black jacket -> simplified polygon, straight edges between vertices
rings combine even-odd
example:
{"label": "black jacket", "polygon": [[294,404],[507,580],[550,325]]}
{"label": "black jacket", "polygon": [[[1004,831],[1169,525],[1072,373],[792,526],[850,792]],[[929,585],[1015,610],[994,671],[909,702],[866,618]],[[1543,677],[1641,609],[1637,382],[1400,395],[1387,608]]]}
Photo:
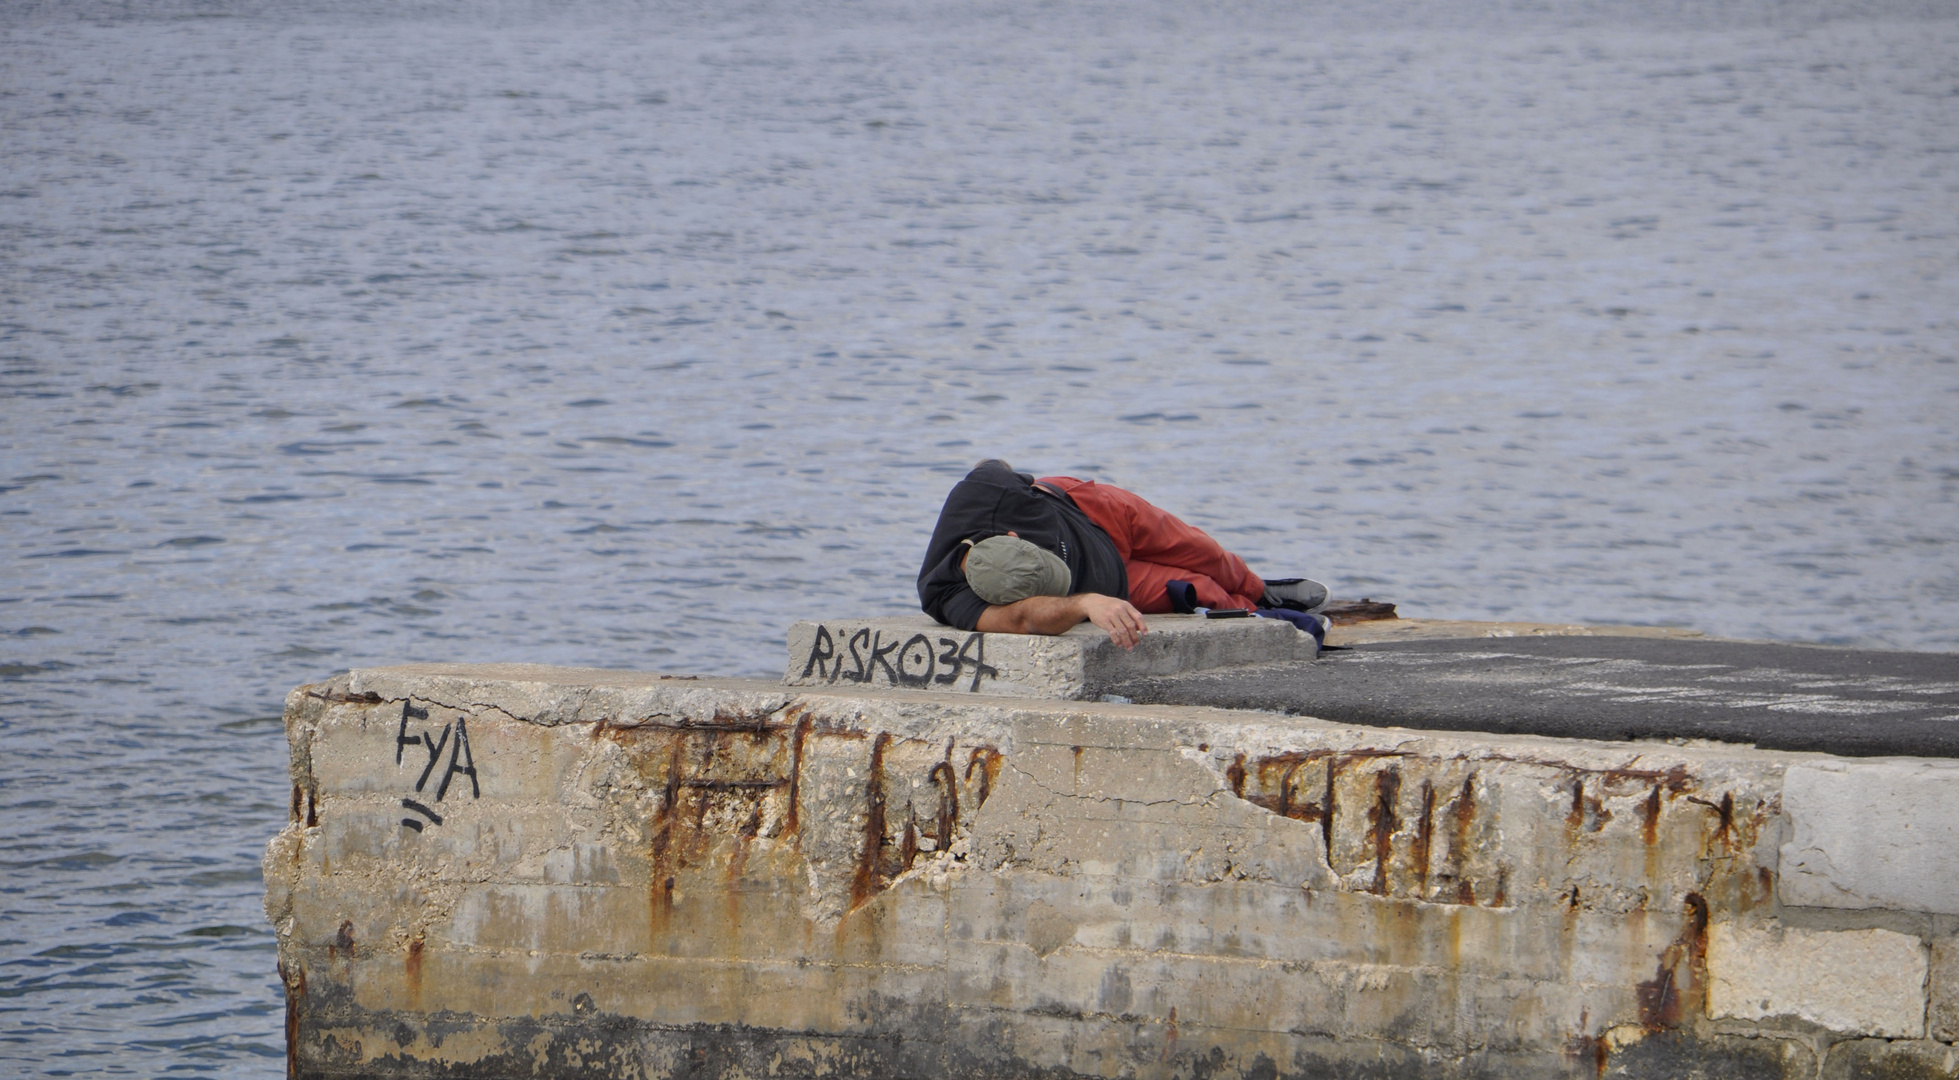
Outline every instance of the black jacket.
{"label": "black jacket", "polygon": [[981,463],[950,491],[940,515],[917,581],[922,609],[941,623],[972,631],[988,604],[973,593],[960,566],[965,540],[977,541],[1011,532],[1060,556],[1071,572],[1074,593],[1094,592],[1128,600],[1128,582],[1123,562],[1112,540],[1066,497],[1035,486],[1033,476],[1012,471],[1006,463],[992,459]]}

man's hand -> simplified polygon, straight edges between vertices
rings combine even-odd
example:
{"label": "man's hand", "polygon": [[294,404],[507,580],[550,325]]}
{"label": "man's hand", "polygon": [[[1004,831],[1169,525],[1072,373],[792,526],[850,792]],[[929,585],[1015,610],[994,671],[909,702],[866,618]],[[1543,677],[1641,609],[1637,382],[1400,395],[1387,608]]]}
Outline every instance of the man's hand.
{"label": "man's hand", "polygon": [[1069,598],[1081,601],[1085,618],[1108,633],[1111,641],[1125,649],[1131,649],[1148,630],[1143,614],[1129,602],[1100,594],[1085,593]]}
{"label": "man's hand", "polygon": [[1101,594],[1083,593],[1065,597],[1035,596],[1011,604],[989,606],[981,615],[976,627],[981,632],[1059,635],[1086,620],[1106,631],[1111,641],[1125,649],[1131,649],[1147,631],[1147,624],[1141,612],[1128,602]]}

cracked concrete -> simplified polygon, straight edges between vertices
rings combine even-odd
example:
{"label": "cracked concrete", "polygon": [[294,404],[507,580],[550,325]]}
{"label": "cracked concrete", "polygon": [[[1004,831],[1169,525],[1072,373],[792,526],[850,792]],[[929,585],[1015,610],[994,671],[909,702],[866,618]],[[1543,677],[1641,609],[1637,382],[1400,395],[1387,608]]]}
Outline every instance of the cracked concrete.
{"label": "cracked concrete", "polygon": [[[1834,758],[1707,743],[1679,745],[1410,730],[1193,706],[1159,706],[533,668],[423,665],[352,672],[288,697],[293,820],[266,850],[267,912],[278,932],[298,1076],[864,1076],[1488,1076],[1861,1075],[1958,1076],[1949,1044],[1956,995],[1950,915],[1792,908],[1777,887],[1791,825],[1786,778]],[[1916,977],[1892,977],[1914,955]]]}

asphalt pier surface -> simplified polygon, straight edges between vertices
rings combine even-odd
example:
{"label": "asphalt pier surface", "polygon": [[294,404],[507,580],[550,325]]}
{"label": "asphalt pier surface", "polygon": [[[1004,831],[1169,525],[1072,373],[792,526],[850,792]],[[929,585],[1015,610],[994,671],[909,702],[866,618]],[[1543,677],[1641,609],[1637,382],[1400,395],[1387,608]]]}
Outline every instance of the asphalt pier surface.
{"label": "asphalt pier surface", "polygon": [[1136,680],[1111,688],[1111,692],[1138,702],[1271,710],[1365,725],[1611,740],[1710,739],[1782,750],[1817,751],[1850,756],[1904,755],[1959,758],[1959,655],[1855,650],[1784,644],[1640,637],[1570,636],[1390,641],[1327,650],[1318,661],[1271,664]]}

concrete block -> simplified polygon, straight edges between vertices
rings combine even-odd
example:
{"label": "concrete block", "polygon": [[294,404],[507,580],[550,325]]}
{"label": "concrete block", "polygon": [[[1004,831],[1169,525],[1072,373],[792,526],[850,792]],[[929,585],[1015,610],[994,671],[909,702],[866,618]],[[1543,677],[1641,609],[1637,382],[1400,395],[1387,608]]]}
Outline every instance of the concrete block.
{"label": "concrete block", "polygon": [[1790,1038],[1699,1034],[1674,1030],[1652,1032],[1639,1028],[1613,1030],[1594,1042],[1578,1044],[1574,1049],[1592,1049],[1598,1064],[1582,1063],[1583,1072],[1575,1070],[1566,1076],[1596,1077],[1600,1080],[1805,1080],[1815,1080],[1818,1068],[1816,1052],[1805,1040]]}
{"label": "concrete block", "polygon": [[1959,763],[1944,761],[1836,761],[1790,767],[1785,775],[1782,803],[1792,825],[1792,839],[1781,848],[1779,892],[1783,904],[1854,909],[1882,908],[1959,915],[1959,811]]}
{"label": "concrete block", "polygon": [[[439,822],[400,805],[400,801],[369,797],[344,798],[329,795],[320,798],[316,828],[309,830],[304,851],[325,869],[376,871],[405,865],[440,876],[470,877],[487,868],[540,881],[565,879],[580,872],[588,876],[569,883],[598,883],[617,879],[620,862],[634,858],[633,852],[622,845],[601,847],[591,842],[601,829],[595,815],[542,804],[498,805],[487,801],[435,804],[427,808],[440,816]],[[405,819],[423,825],[420,831],[402,823]]]}
{"label": "concrete block", "polygon": [[293,939],[310,947],[336,947],[353,955],[366,956],[370,950],[389,945],[405,945],[415,934],[432,932],[449,919],[450,910],[463,887],[405,874],[343,873],[308,875],[305,887],[295,890],[288,904]]}
{"label": "concrete block", "polygon": [[1047,698],[1083,699],[1098,696],[1104,687],[1126,680],[1243,665],[1314,658],[1318,650],[1311,636],[1279,620],[1254,618],[1211,620],[1196,616],[1149,616],[1149,633],[1130,651],[1112,645],[1104,631],[1085,623],[1059,636],[976,633],[951,629],[923,616],[796,623],[790,630],[784,683],[794,686],[840,685]]}
{"label": "concrete block", "polygon": [[581,995],[606,1016],[662,1025],[738,1025],[761,1029],[861,1034],[914,1030],[921,1012],[942,1008],[946,997],[944,971],[897,964],[839,964],[800,958],[781,961],[684,959],[640,953],[621,955],[539,953],[454,948],[430,941],[420,949],[385,942],[332,956],[324,948],[286,956],[291,972],[302,968],[315,1004],[329,1016],[344,1004],[371,1013],[424,1009],[449,1017],[576,1016]]}
{"label": "concrete block", "polygon": [[577,954],[583,952],[621,954],[651,950],[648,931],[648,900],[645,888],[504,884],[486,884],[463,893],[447,926],[441,928],[439,940],[466,948]]}
{"label": "concrete block", "polygon": [[[1308,824],[1268,813],[1228,794],[1217,775],[1198,760],[1156,749],[1053,745],[1044,753],[1019,754],[1007,765],[993,798],[974,820],[972,848],[984,866],[1010,859],[1052,871],[1126,879],[1202,883],[1221,880],[1262,879],[1289,885],[1328,885],[1321,832]],[[1086,740],[1095,733],[1085,724],[1073,734]]]}
{"label": "concrete block", "polygon": [[1838,1032],[1890,1038],[1922,1038],[1925,1034],[1927,958],[1925,947],[1917,937],[1880,929],[1849,931],[1811,931],[1785,927],[1760,929],[1730,922],[1717,922],[1709,929],[1707,961],[1709,980],[1707,1007],[1710,1018],[1752,1020],[1792,1016]]}
{"label": "concrete block", "polygon": [[1483,979],[1434,968],[1418,969],[1384,965],[1316,964],[1290,967],[1282,978],[1268,977],[1269,963],[1257,960],[1079,949],[1070,947],[1042,959],[1012,949],[1002,969],[1010,986],[1009,1008],[1021,1014],[1167,1018],[1202,1027],[1267,1032],[1319,1032],[1358,1041],[1388,1039],[1459,1054],[1474,1046],[1501,1049],[1556,1042],[1583,1023],[1586,1012],[1613,1009],[1613,998],[1627,995],[1609,988],[1596,996],[1586,988],[1520,979]]}
{"label": "concrete block", "polygon": [[1959,1042],[1959,934],[1942,933],[1930,941],[1930,967],[1928,979],[1928,1034],[1930,1038],[1950,1043]]}
{"label": "concrete block", "polygon": [[1873,1039],[1839,1041],[1830,1047],[1819,1075],[1820,1080],[1952,1080],[1959,1077],[1959,1047],[1932,1042],[1903,1042]]}
{"label": "concrete block", "polygon": [[1257,960],[1278,964],[1343,963],[1446,969],[1466,975],[1609,984],[1630,987],[1652,975],[1655,961],[1647,942],[1668,940],[1676,928],[1657,912],[1633,924],[1617,913],[1535,911],[1434,904],[1246,880],[1197,885],[1141,879],[1038,875],[971,875],[951,894],[949,931],[955,959],[976,954],[965,943],[1016,942],[1043,956],[1065,946]]}

